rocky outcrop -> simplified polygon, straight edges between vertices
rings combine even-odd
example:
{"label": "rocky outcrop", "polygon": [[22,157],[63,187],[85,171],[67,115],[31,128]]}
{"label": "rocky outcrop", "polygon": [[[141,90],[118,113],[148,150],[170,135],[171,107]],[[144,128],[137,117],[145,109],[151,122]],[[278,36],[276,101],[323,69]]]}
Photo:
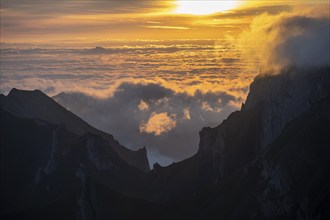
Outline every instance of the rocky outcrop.
{"label": "rocky outcrop", "polygon": [[330,90],[330,68],[314,68],[300,69],[292,68],[275,75],[259,75],[250,86],[250,92],[243,108],[242,107],[242,112],[255,108],[258,104],[263,103],[262,122],[262,127],[261,148],[265,147],[277,138],[285,126],[292,120],[301,114],[310,109],[311,106],[327,96]]}
{"label": "rocky outcrop", "polygon": [[284,128],[279,136],[273,143],[269,145],[263,156],[256,160],[263,166],[259,179],[259,183],[264,184],[264,189],[258,196],[258,208],[264,217],[270,219],[326,219],[330,217],[330,179],[328,174],[330,173],[330,162],[328,158],[330,155],[330,93],[327,97],[320,100],[312,105],[309,110],[300,115],[293,120]]}
{"label": "rocky outcrop", "polygon": [[[124,160],[112,149],[107,141],[102,136],[91,133],[79,136],[66,129],[62,124],[57,125],[38,119],[26,119],[20,118],[0,108],[1,122],[1,195],[1,213],[29,209],[35,209],[54,202],[60,197],[64,195],[69,194],[82,188],[81,197],[85,198],[86,190],[86,178],[92,181],[100,183],[121,193],[127,193],[138,196],[146,184],[148,177],[146,173],[130,165]],[[85,207],[86,202],[81,201],[81,206]]]}
{"label": "rocky outcrop", "polygon": [[[285,127],[302,114],[309,111],[330,93],[330,72],[329,68],[322,68],[315,70],[289,70],[281,75],[268,75],[258,76],[255,81],[251,86],[251,92],[246,103],[241,110],[233,113],[217,127],[213,128],[204,128],[200,133],[200,141],[199,150],[197,154],[190,158],[181,162],[173,164],[167,167],[156,166],[151,174],[153,181],[149,188],[158,194],[151,198],[154,199],[169,201],[177,198],[184,198],[212,186],[221,184],[231,178],[243,169],[245,173],[249,173],[247,168],[252,163],[256,163],[257,158],[263,158],[266,153],[271,143],[281,135]],[[269,140],[271,142],[266,144],[265,140]],[[271,131],[270,127],[276,128]],[[262,164],[258,163],[260,168]]]}
{"label": "rocky outcrop", "polygon": [[212,152],[215,158],[214,163],[219,168],[215,169],[219,172],[213,175],[223,177],[230,174],[253,160],[257,155],[266,150],[268,145],[272,143],[280,134],[286,125],[303,113],[309,110],[313,104],[317,103],[328,95],[330,91],[330,68],[298,69],[293,68],[276,75],[258,75],[250,87],[250,92],[246,101],[241,110],[230,115],[222,124],[215,128],[204,128],[200,134],[200,146],[199,153],[208,152]]}
{"label": "rocky outcrop", "polygon": [[260,104],[253,109],[242,112],[233,112],[222,124],[215,128],[204,128],[200,133],[200,147],[198,153],[202,155],[211,154],[214,159],[212,163],[214,164],[214,174],[217,180],[219,180],[253,160],[258,152],[260,144],[261,133],[259,129],[262,124],[262,118],[260,117],[264,106]]}

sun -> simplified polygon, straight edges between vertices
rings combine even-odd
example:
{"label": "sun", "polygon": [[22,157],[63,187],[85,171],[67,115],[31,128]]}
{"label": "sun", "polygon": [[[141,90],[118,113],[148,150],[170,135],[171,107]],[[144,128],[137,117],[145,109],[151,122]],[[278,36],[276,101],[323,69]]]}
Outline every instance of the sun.
{"label": "sun", "polygon": [[174,13],[181,14],[186,14],[203,15],[214,14],[212,13],[222,12],[233,9],[239,5],[240,1],[236,0],[219,1],[217,0],[177,0],[176,4],[177,6],[175,10],[174,9]]}

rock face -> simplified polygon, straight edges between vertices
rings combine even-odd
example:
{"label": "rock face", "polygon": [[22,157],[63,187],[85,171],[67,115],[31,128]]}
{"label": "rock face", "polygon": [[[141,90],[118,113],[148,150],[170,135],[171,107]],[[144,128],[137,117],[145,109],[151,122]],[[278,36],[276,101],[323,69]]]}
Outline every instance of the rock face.
{"label": "rock face", "polygon": [[[244,190],[248,193],[253,193],[256,202],[250,202],[254,207],[244,204],[251,209],[237,219],[326,219],[330,217],[330,190],[329,183],[330,165],[327,159],[330,155],[330,68],[325,68],[300,70],[292,68],[278,75],[268,75],[258,76],[252,84],[247,100],[241,111],[233,113],[219,126],[215,128],[204,128],[200,134],[201,138],[199,154],[212,153],[216,167],[213,175],[218,181],[218,185],[222,185],[229,179],[238,174],[241,180],[256,172],[258,174],[245,184],[256,184]],[[237,186],[238,191],[243,186]],[[240,210],[236,206],[235,210]]]}
{"label": "rock face", "polygon": [[[91,179],[123,193],[128,192],[133,195],[137,194],[144,186],[147,178],[146,173],[130,165],[116,153],[102,136],[91,133],[79,136],[66,129],[64,125],[57,125],[38,119],[23,119],[13,115],[1,108],[1,212],[7,211],[29,209],[39,207],[52,202],[63,196],[79,190],[84,184],[83,177],[86,176]],[[131,186],[131,181],[134,181],[134,186]]]}
{"label": "rock face", "polygon": [[[330,110],[330,68],[319,68],[321,69],[301,70],[295,69],[289,70],[279,75],[268,75],[258,76],[251,86],[251,90],[246,103],[241,111],[234,112],[216,128],[204,128],[200,133],[200,148],[196,155],[184,161],[162,168],[156,167],[152,176],[157,180],[163,179],[162,184],[154,182],[150,185],[160,192],[156,197],[170,201],[191,196],[189,201],[211,206],[199,214],[207,219],[216,216],[225,219],[311,219],[316,218],[325,219],[329,218],[330,203],[330,188],[326,186],[329,182],[330,165],[326,157],[330,157],[330,122],[329,118]],[[317,186],[323,187],[317,190]]]}
{"label": "rock face", "polygon": [[304,112],[311,108],[311,106],[327,96],[330,90],[330,77],[328,68],[298,69],[291,68],[277,75],[266,75],[257,77],[251,85],[249,94],[246,103],[243,108],[242,111],[255,108],[255,106],[261,103],[263,104],[262,121],[262,127],[261,148],[265,147],[277,138],[285,126],[292,120]]}
{"label": "rock face", "polygon": [[80,135],[84,135],[87,131],[102,136],[119,155],[130,164],[142,170],[146,171],[150,170],[147,157],[146,149],[141,149],[137,151],[133,151],[126,148],[121,145],[110,135],[94,128],[68,110],[61,106],[53,100],[40,91],[39,90],[31,91],[25,91],[14,89],[12,89],[8,96],[1,96],[0,102],[3,109],[17,116],[29,119],[38,118],[54,124],[58,124],[62,123],[66,128],[75,134]]}
{"label": "rock face", "polygon": [[[154,169],[149,172],[145,172],[138,168],[115,147],[113,138],[93,129],[74,115],[58,108],[56,103],[48,104],[43,101],[44,95],[39,92],[32,92],[34,96],[15,90],[6,97],[1,95],[1,207],[0,211],[1,219],[14,219],[31,218],[64,219],[202,219],[330,219],[330,68],[290,69],[278,75],[266,75],[258,76],[253,83],[246,103],[241,110],[233,113],[216,128],[204,128],[200,133],[200,147],[198,153],[189,159],[165,167],[155,164]],[[57,123],[60,118],[64,123]]]}
{"label": "rock face", "polygon": [[221,173],[216,175],[223,177],[229,174],[253,160],[259,154],[266,150],[268,146],[280,135],[286,125],[294,119],[311,108],[314,104],[327,97],[330,90],[330,72],[329,68],[320,68],[318,69],[289,69],[278,75],[259,75],[251,85],[249,94],[245,104],[239,112],[232,113],[221,125],[215,128],[204,128],[200,134],[200,154],[206,151],[213,152],[215,158],[223,158],[214,162],[220,167]]}
{"label": "rock face", "polygon": [[270,145],[264,155],[259,161],[263,168],[261,172],[260,183],[264,184],[264,191],[258,196],[259,204],[259,211],[265,216],[271,219],[283,217],[290,219],[328,219],[330,216],[330,180],[329,176],[330,172],[330,163],[328,159],[330,152],[330,97],[328,93],[328,96],[320,101],[309,110],[299,116],[295,119],[282,131],[280,136]]}

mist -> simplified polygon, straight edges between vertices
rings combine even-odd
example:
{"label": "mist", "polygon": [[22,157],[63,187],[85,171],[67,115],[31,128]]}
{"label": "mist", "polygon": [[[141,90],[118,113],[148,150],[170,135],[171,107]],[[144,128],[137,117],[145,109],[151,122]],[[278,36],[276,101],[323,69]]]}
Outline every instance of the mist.
{"label": "mist", "polygon": [[120,143],[129,148],[135,150],[144,146],[147,148],[151,166],[155,161],[163,165],[167,165],[175,161],[180,161],[191,156],[197,152],[198,148],[199,138],[198,134],[201,129],[206,126],[215,126],[222,122],[230,113],[238,108],[237,104],[240,100],[233,96],[224,92],[212,93],[213,92],[203,93],[197,90],[193,96],[183,93],[177,93],[171,89],[157,84],[141,84],[123,83],[117,89],[112,96],[105,98],[99,98],[81,93],[61,93],[53,98],[62,105],[82,118],[97,128],[112,134]]}
{"label": "mist", "polygon": [[329,10],[322,7],[297,8],[289,12],[284,12],[279,14],[273,15],[265,13],[258,16],[254,19],[249,29],[243,32],[240,37],[240,42],[247,59],[255,59],[260,66],[261,72],[278,73],[283,69],[290,67],[304,68],[308,67],[329,66],[330,60],[330,40]]}

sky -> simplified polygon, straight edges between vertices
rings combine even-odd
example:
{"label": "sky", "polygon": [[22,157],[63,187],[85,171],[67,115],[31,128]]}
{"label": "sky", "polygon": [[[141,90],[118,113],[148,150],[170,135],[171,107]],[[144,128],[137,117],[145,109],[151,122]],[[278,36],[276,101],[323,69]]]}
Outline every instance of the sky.
{"label": "sky", "polygon": [[1,42],[38,42],[61,41],[101,41],[119,39],[216,39],[228,35],[238,35],[242,29],[247,27],[255,15],[266,12],[271,13],[288,10],[294,5],[328,3],[328,0],[318,1],[259,1],[239,0],[227,1],[208,0],[203,1],[193,0],[188,1],[178,0],[157,1],[135,0],[95,0],[91,1],[83,0],[61,0],[57,1],[51,0],[1,0]]}
{"label": "sky", "polygon": [[1,40],[0,92],[6,94],[13,88],[30,90],[39,89],[94,126],[113,135],[123,145],[134,150],[146,145],[151,166],[155,162],[165,165],[188,158],[197,152],[199,139],[198,133],[203,127],[219,125],[231,112],[239,110],[248,93],[250,84],[256,75],[262,72],[276,73],[289,66],[329,65],[329,1],[251,1],[247,0],[233,1],[188,1],[170,0],[166,1],[124,0],[116,1],[96,0],[92,1],[80,0],[53,1],[49,0],[1,0]]}

